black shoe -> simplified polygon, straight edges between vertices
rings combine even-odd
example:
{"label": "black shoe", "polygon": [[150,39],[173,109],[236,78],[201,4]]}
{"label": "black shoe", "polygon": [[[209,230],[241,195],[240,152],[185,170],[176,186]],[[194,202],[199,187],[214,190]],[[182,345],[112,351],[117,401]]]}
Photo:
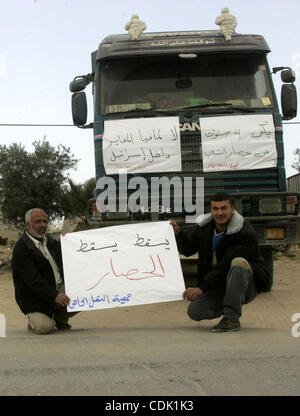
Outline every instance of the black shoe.
{"label": "black shoe", "polygon": [[224,332],[235,331],[239,331],[241,327],[240,324],[239,320],[233,320],[229,318],[225,317],[223,317],[220,322],[216,325],[212,327],[211,331],[214,332]]}
{"label": "black shoe", "polygon": [[56,326],[57,330],[69,330],[71,329],[71,325],[67,323],[62,323],[56,322]]}

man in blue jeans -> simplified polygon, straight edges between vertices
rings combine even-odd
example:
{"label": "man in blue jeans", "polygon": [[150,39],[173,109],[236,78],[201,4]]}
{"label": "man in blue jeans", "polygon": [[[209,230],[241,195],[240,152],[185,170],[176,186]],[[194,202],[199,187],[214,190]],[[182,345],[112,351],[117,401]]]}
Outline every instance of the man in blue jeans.
{"label": "man in blue jeans", "polygon": [[260,291],[267,288],[270,280],[270,276],[259,250],[258,240],[254,230],[249,222],[242,217],[234,208],[234,199],[224,192],[220,192],[211,197],[211,210],[209,214],[204,214],[197,218],[196,224],[189,233],[183,232],[175,221],[169,221],[173,226],[179,251],[187,257],[198,252],[198,287],[185,289],[183,297],[191,301],[188,308],[188,314],[192,320],[212,319],[223,315],[221,321],[211,329],[215,332],[236,331],[240,329],[240,319],[242,312],[242,305],[248,303],[255,298]]}

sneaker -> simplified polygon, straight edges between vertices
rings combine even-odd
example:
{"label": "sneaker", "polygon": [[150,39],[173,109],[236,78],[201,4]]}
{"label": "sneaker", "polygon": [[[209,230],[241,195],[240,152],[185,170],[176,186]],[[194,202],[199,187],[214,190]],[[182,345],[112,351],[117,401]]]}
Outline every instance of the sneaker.
{"label": "sneaker", "polygon": [[69,330],[71,329],[71,325],[67,323],[62,323],[56,322],[56,326],[57,330]]}
{"label": "sneaker", "polygon": [[239,320],[233,320],[229,318],[225,317],[223,317],[220,322],[216,325],[212,327],[211,331],[214,332],[223,332],[236,331],[240,330],[240,324]]}

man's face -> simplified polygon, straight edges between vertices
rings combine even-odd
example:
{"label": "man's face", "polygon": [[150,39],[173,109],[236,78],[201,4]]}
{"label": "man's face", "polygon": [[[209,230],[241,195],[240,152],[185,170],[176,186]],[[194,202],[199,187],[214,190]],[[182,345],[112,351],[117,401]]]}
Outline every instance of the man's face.
{"label": "man's face", "polygon": [[229,201],[211,201],[211,213],[214,220],[219,230],[223,230],[226,229],[229,223],[234,212],[235,211],[233,207],[231,206]]}
{"label": "man's face", "polygon": [[27,223],[27,231],[31,236],[39,238],[43,238],[47,230],[48,224],[48,218],[45,212],[40,210],[34,210],[31,215],[31,217],[29,223]]}

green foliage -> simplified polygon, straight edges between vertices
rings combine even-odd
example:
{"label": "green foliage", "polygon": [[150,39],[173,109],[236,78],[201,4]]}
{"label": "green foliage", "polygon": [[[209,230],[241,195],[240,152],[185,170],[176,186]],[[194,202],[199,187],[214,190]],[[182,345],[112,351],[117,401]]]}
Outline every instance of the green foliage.
{"label": "green foliage", "polygon": [[88,213],[87,208],[89,199],[93,198],[93,192],[96,186],[96,182],[95,178],[91,178],[82,184],[76,184],[69,178],[69,188],[66,187],[62,193],[59,202],[59,204],[63,212],[66,217],[77,217],[81,219],[81,221],[87,224],[88,222]]}
{"label": "green foliage", "polygon": [[62,189],[68,178],[67,170],[75,168],[78,162],[70,152],[70,149],[60,145],[56,149],[49,144],[45,138],[41,141],[37,141],[33,142],[34,152],[30,153],[26,151],[24,146],[14,143],[8,147],[0,145],[0,188],[1,208],[4,219],[19,225],[24,217],[25,212],[30,209],[36,207],[44,209],[50,218],[57,215],[61,215],[61,209],[57,203],[60,197]]}

